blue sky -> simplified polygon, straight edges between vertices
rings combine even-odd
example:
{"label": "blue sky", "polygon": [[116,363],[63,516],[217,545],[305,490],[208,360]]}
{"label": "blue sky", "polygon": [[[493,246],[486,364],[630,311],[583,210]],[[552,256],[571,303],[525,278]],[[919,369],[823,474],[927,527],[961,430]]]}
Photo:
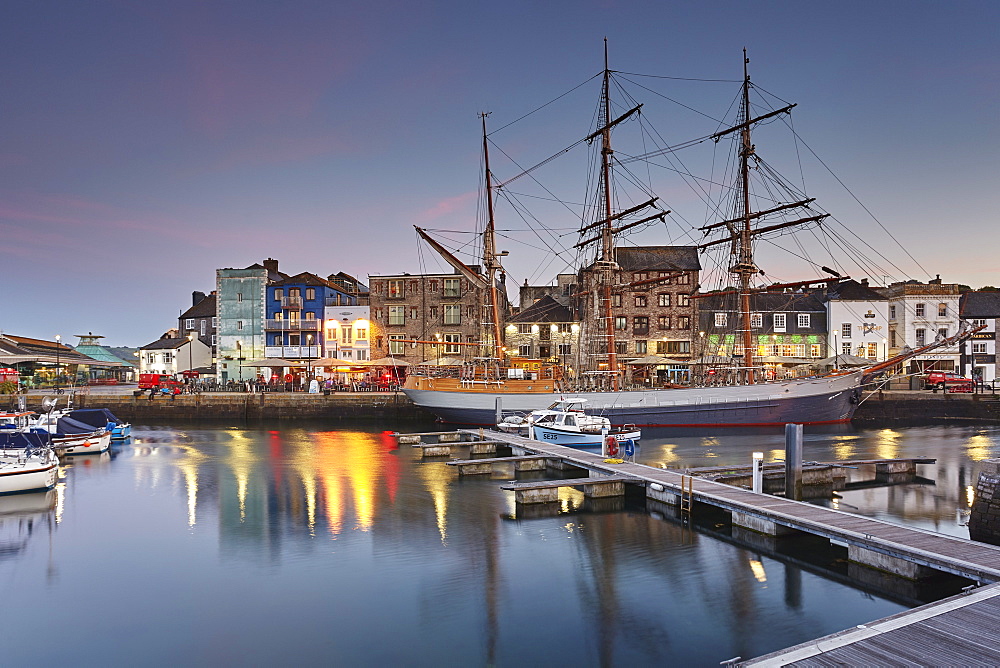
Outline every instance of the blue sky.
{"label": "blue sky", "polygon": [[[911,277],[983,285],[1000,283],[997,243],[1000,59],[997,2],[562,2],[530,3],[424,2],[75,2],[7,0],[0,25],[0,255],[5,332],[48,339],[93,331],[112,345],[141,345],[158,337],[190,303],[190,291],[214,288],[214,270],[277,257],[284,272],[379,274],[438,269],[417,247],[412,227],[474,229],[480,173],[480,111],[489,110],[491,128],[499,128],[593,76],[603,67],[603,37],[609,39],[612,70],[698,79],[739,79],[742,47],[749,50],[753,82],[796,104],[795,130],[918,262],[890,248]],[[592,83],[544,112],[494,135],[495,143],[523,164],[531,164],[586,133],[598,90]],[[737,84],[658,81],[656,89],[703,110],[723,112]],[[526,247],[509,246],[511,283],[548,281],[560,267]],[[881,234],[857,207],[842,190],[830,199],[817,180],[809,189],[833,212]],[[702,129],[674,107],[665,124],[677,140]],[[509,177],[514,169],[498,159],[493,171]]]}

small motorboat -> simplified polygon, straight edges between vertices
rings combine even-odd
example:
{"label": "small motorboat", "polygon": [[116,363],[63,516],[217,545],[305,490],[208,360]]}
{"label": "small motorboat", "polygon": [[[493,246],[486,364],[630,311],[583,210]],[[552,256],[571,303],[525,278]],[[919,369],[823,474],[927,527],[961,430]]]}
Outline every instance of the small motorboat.
{"label": "small motorboat", "polygon": [[77,408],[69,411],[63,416],[91,426],[93,429],[106,428],[111,434],[111,440],[123,440],[131,436],[131,424],[121,420],[107,408]]}
{"label": "small motorboat", "polygon": [[624,425],[620,427],[612,427],[610,420],[606,417],[589,414],[584,410],[585,398],[571,397],[554,402],[546,409],[533,411],[525,416],[513,415],[505,418],[496,425],[501,431],[522,435],[535,440],[567,446],[601,446],[608,443],[612,438],[616,445],[634,444],[641,438],[641,432],[633,425]]}
{"label": "small motorboat", "polygon": [[96,428],[90,425],[66,416],[53,420],[44,417],[33,425],[28,431],[32,433],[40,434],[47,437],[52,448],[60,455],[72,455],[95,454],[107,451],[110,447],[111,439],[111,432],[104,426]]}
{"label": "small motorboat", "polygon": [[56,484],[58,470],[58,458],[48,443],[45,435],[3,430],[0,434],[0,495],[49,489]]}

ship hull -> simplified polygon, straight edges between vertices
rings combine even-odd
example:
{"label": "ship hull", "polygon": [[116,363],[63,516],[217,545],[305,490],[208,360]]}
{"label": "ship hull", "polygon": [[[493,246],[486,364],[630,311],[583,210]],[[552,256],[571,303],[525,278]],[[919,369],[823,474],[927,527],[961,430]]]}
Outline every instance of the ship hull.
{"label": "ship hull", "polygon": [[[839,376],[812,378],[745,386],[712,387],[612,392],[575,392],[571,394],[587,399],[589,412],[610,418],[613,425],[632,424],[643,427],[736,427],[793,424],[830,424],[850,421],[859,399],[860,373]],[[555,392],[534,392],[530,393],[470,391],[461,389],[421,389],[404,387],[403,391],[416,405],[432,413],[445,422],[472,425],[495,425],[498,409],[504,413],[539,411],[566,394]]]}

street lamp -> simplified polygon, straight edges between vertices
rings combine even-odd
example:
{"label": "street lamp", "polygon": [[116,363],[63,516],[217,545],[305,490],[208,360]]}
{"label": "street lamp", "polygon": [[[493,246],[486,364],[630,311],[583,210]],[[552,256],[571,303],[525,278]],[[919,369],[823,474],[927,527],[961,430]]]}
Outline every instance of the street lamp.
{"label": "street lamp", "polygon": [[307,334],[307,359],[308,367],[307,380],[312,380],[312,358],[313,360],[312,350],[313,334]]}
{"label": "street lamp", "polygon": [[[194,334],[190,332],[187,337],[188,341],[189,355],[189,371],[193,371],[193,360],[192,362],[193,354],[193,344]],[[188,375],[191,377],[191,374]]]}
{"label": "street lamp", "polygon": [[242,356],[242,342],[237,339],[236,344],[237,359],[238,363],[238,380],[242,382],[242,360],[246,359]]}
{"label": "street lamp", "polygon": [[56,350],[57,364],[55,380],[55,385],[57,391],[59,389],[60,377],[59,379],[61,366],[60,362],[61,342],[61,335],[56,334],[55,338],[57,346]]}

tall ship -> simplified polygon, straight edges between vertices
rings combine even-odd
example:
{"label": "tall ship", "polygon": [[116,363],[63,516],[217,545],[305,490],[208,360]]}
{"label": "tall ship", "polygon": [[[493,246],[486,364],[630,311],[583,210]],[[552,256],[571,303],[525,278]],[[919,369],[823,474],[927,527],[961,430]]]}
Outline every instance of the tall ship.
{"label": "tall ship", "polygon": [[[613,102],[614,72],[608,68],[607,43],[596,129],[579,141],[594,146],[594,185],[578,229],[579,278],[572,298],[583,323],[575,365],[556,362],[527,365],[505,351],[500,309],[503,271],[495,239],[494,196],[518,177],[497,184],[490,168],[486,117],[483,113],[484,211],[481,264],[467,265],[420,227],[416,232],[488,298],[483,310],[484,331],[474,356],[444,372],[441,368],[411,370],[401,390],[415,403],[449,424],[495,425],[502,415],[543,409],[557,400],[571,396],[585,400],[590,412],[608,417],[614,425],[718,427],[840,423],[850,421],[862,397],[862,388],[914,356],[961,343],[973,333],[968,328],[899,354],[865,361],[864,366],[843,369],[834,361],[832,368],[806,376],[781,378],[763,364],[759,309],[766,295],[783,294],[787,299],[827,289],[851,277],[817,262],[811,264],[822,277],[793,282],[768,280],[755,251],[762,240],[788,236],[798,230],[817,236],[830,214],[819,212],[814,201],[775,172],[754,144],[752,132],[758,125],[780,123],[796,105],[790,103],[755,114],[746,51],[735,122],[690,142],[621,158],[612,148],[612,130],[641,116],[643,104]],[[683,267],[667,262],[656,271],[630,276],[621,272],[621,259],[636,248],[622,245],[629,233],[664,223],[670,213],[647,188],[640,197],[625,196],[617,182],[637,182],[626,163],[672,154],[690,145],[725,142],[733,144],[727,163],[728,184],[720,187],[715,176],[704,180],[703,192],[716,186],[718,197],[705,199],[714,218],[696,229],[702,236],[686,248],[690,255],[700,259],[715,251],[723,251],[712,262],[717,271],[716,285],[690,285],[683,300],[711,299],[714,309],[729,303],[731,332],[697,337],[699,357],[689,363],[700,370],[683,384],[650,388],[627,381],[618,337],[622,296],[668,283],[686,274]],[[790,253],[801,253],[801,247],[784,243]]]}

